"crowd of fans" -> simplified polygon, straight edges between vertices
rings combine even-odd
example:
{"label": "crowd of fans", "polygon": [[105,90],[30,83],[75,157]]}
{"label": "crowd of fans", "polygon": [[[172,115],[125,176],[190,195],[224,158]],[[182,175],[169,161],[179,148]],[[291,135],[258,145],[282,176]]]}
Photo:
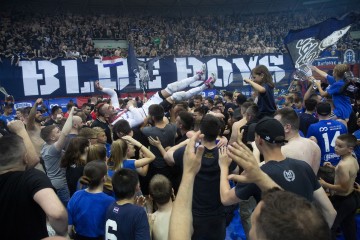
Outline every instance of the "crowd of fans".
{"label": "crowd of fans", "polygon": [[[232,219],[234,210],[240,206],[241,221],[248,239],[274,239],[302,237],[302,239],[336,239],[340,227],[346,239],[356,239],[355,212],[360,205],[358,188],[354,187],[359,168],[358,159],[360,151],[356,145],[360,134],[357,99],[351,100],[340,91],[344,75],[350,69],[345,63],[335,66],[333,77],[313,66],[312,71],[326,78],[330,86],[324,89],[310,78],[309,87],[303,97],[294,90],[281,108],[277,109],[274,98],[274,84],[270,73],[265,66],[259,65],[252,69],[252,78],[244,80],[258,93],[249,99],[240,93],[226,92],[212,99],[195,94],[202,89],[197,87],[185,92],[180,91],[195,81],[201,81],[205,71],[198,71],[195,76],[172,83],[149,99],[118,99],[114,90],[102,87],[97,81],[94,87],[110,96],[110,100],[94,97],[80,107],[70,101],[65,114],[59,106],[52,107],[50,114],[45,116],[41,98],[36,100],[34,106],[16,110],[16,121],[12,113],[14,100],[11,96],[7,96],[1,121],[0,154],[2,161],[0,165],[1,211],[8,220],[2,233],[6,238],[23,239],[42,239],[49,234],[66,235],[73,239],[121,239],[224,239],[226,227]],[[214,81],[213,77],[205,81],[204,86]],[[18,225],[11,224],[17,219]]]}
{"label": "crowd of fans", "polygon": [[[80,59],[85,62],[88,57],[95,58],[114,55],[127,57],[127,49],[101,49],[95,47],[94,40],[101,39],[117,39],[126,40],[134,45],[138,56],[205,56],[218,55],[225,56],[232,55],[274,53],[283,53],[287,51],[283,43],[283,39],[290,29],[299,29],[311,26],[333,16],[310,11],[294,13],[274,13],[263,15],[237,15],[197,16],[185,18],[154,16],[126,16],[78,14],[57,12],[45,13],[32,13],[13,11],[9,12],[1,12],[0,31],[0,58],[6,57],[13,58],[13,63],[20,59],[40,59],[53,60],[57,58],[63,58]],[[347,34],[337,45],[337,50],[344,51],[349,48],[356,50],[360,48],[359,42],[354,40]],[[354,26],[355,31],[359,26]]]}

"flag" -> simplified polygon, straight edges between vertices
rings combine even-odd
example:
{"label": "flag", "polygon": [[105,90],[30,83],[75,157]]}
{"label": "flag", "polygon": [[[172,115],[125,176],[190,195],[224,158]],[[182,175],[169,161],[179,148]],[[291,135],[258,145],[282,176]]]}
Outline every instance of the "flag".
{"label": "flag", "polygon": [[151,59],[152,60],[145,61],[141,61],[136,58],[135,52],[133,47],[130,43],[128,49],[128,64],[129,62],[130,71],[134,73],[142,82],[146,82],[154,80],[153,72],[152,72],[154,63],[160,59],[160,57],[156,57]]}
{"label": "flag", "polygon": [[296,30],[290,30],[286,37],[284,39],[284,43],[287,49],[291,56],[293,62],[296,68],[298,68],[303,65],[311,64],[319,55],[322,51],[329,47],[333,45],[342,37],[348,32],[350,28],[352,23],[359,19],[359,14],[354,13],[350,13],[339,19],[335,18],[331,18],[317,24],[304,29]]}
{"label": "flag", "polygon": [[123,65],[123,59],[121,57],[115,56],[111,56],[113,57],[102,57],[103,68],[104,67],[115,67]]}

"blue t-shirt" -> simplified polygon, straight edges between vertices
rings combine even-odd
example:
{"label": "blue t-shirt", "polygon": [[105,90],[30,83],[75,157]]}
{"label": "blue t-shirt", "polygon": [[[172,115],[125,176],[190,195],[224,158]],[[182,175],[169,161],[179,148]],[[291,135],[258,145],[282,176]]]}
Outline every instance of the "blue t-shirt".
{"label": "blue t-shirt", "polygon": [[352,107],[351,105],[350,98],[341,93],[341,90],[345,83],[343,80],[339,80],[335,82],[334,83],[334,78],[331,76],[327,75],[327,79],[329,83],[333,82],[327,91],[327,93],[331,95],[333,100],[334,105],[334,109],[333,111],[336,116],[341,119],[349,119],[350,115],[352,111]]}
{"label": "blue t-shirt", "polygon": [[323,166],[324,162],[329,162],[333,165],[336,166],[340,160],[339,156],[335,154],[335,143],[336,139],[339,135],[347,133],[347,129],[345,125],[339,121],[333,120],[320,120],[318,123],[312,124],[310,126],[307,133],[307,138],[313,136],[317,139],[317,143],[321,150],[321,166]]}
{"label": "blue t-shirt", "polygon": [[[135,162],[135,160],[133,159],[128,159],[123,161],[123,165],[122,168],[130,169],[136,171]],[[114,170],[110,170],[109,168],[108,172],[108,176],[112,178],[113,175],[115,171]]]}
{"label": "blue t-shirt", "polygon": [[[355,146],[354,151],[355,154],[358,161],[360,160],[360,146]],[[359,141],[360,137],[360,130],[358,130],[354,132],[353,134]]]}
{"label": "blue t-shirt", "polygon": [[273,88],[269,86],[270,85],[266,83],[262,85],[265,89],[266,91],[263,93],[259,93],[258,100],[257,104],[259,108],[259,113],[265,115],[270,115],[274,114],[276,110],[276,106],[274,98],[274,93]]}
{"label": "blue t-shirt", "polygon": [[5,124],[6,125],[11,121],[15,119],[14,116],[15,115],[4,116],[6,115],[0,115],[0,121],[3,121]]}
{"label": "blue t-shirt", "polygon": [[104,193],[90,193],[85,190],[81,190],[74,193],[67,206],[68,214],[68,221],[69,225],[74,225],[76,232],[80,235],[88,237],[99,237],[105,235],[105,215],[107,210],[111,203],[112,203],[116,200],[109,196]]}
{"label": "blue t-shirt", "polygon": [[146,211],[143,208],[136,205],[127,203],[123,205],[119,205],[115,202],[111,204],[106,213],[105,239],[112,239],[135,240],[150,240],[150,230]]}

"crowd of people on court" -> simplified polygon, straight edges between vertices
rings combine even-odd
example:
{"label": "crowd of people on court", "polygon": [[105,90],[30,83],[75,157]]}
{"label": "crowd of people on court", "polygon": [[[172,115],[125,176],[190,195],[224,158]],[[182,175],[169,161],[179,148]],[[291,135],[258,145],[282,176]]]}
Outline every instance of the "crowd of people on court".
{"label": "crowd of people on court", "polygon": [[[16,110],[16,116],[12,114],[14,98],[7,96],[1,121],[0,156],[0,210],[2,214],[2,236],[7,239],[42,239],[52,235],[65,236],[75,239],[223,239],[235,209],[239,208],[242,224],[248,239],[335,239],[340,232],[348,239],[356,239],[355,213],[360,204],[356,183],[359,168],[358,159],[360,151],[357,146],[360,133],[357,99],[351,99],[343,93],[344,73],[349,71],[349,65],[338,64],[330,75],[313,66],[312,72],[324,77],[329,86],[323,89],[321,84],[309,78],[309,87],[301,100],[297,94],[295,102],[288,99],[280,109],[275,104],[273,79],[266,66],[259,65],[252,69],[251,78],[244,80],[258,93],[251,98],[229,91],[212,99],[197,94],[205,88],[213,87],[216,77],[212,75],[205,80],[205,66],[193,76],[170,84],[148,99],[120,99],[113,90],[102,87],[99,81],[94,86],[110,99],[93,97],[80,107],[70,101],[64,114],[59,106],[53,106],[48,117],[44,116],[41,98],[37,99],[34,106]],[[182,92],[195,81],[203,81],[203,85]]]}
{"label": "crowd of people on court", "polygon": [[[115,55],[126,57],[128,49],[114,48],[109,49],[96,47],[94,41],[98,39],[109,40],[119,39],[128,41],[134,45],[137,56],[153,57],[158,56],[206,56],[217,55],[221,56],[261,54],[270,53],[287,53],[283,40],[290,29],[298,29],[305,28],[329,18],[332,14],[325,11],[321,14],[311,11],[295,13],[275,13],[263,15],[234,15],[196,16],[189,18],[183,18],[139,15],[133,16],[119,16],[92,14],[74,14],[60,11],[47,13],[40,11],[36,13],[29,13],[25,11],[7,11],[3,10],[0,14],[0,58],[12,58],[12,64],[17,65],[19,60],[43,59],[51,61],[58,58],[79,59],[86,62],[88,58],[98,58]],[[339,53],[351,48],[356,51],[360,49],[359,42],[351,38],[350,34],[346,34],[337,44],[336,49],[328,49],[328,56],[339,56]],[[352,29],[356,30],[359,26],[355,24]]]}

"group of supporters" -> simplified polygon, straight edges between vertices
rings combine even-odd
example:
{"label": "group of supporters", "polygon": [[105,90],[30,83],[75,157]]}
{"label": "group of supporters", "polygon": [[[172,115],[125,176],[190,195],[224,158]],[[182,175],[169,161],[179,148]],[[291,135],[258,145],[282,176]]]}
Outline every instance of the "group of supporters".
{"label": "group of supporters", "polygon": [[[276,106],[274,98],[274,82],[266,66],[259,65],[252,69],[251,78],[243,80],[252,87],[256,94],[250,99],[240,93],[226,92],[214,99],[201,97],[200,92],[215,85],[216,76],[210,73],[207,79],[205,66],[193,76],[170,84],[147,100],[119,99],[114,90],[102,87],[98,81],[94,87],[111,97],[107,99],[90,98],[89,103],[79,106],[69,102],[65,115],[58,106],[52,107],[50,116],[44,118],[42,111],[42,99],[37,99],[33,107],[17,110],[17,121],[11,117],[13,98],[8,96],[4,113],[1,117],[3,124],[0,141],[0,192],[1,232],[5,239],[43,239],[51,235],[66,236],[77,239],[225,239],[227,227],[232,219],[234,210],[239,207],[242,224],[248,239],[335,239],[341,231],[346,239],[356,239],[355,213],[360,204],[356,180],[359,168],[357,141],[359,133],[357,123],[358,107],[343,92],[344,74],[349,71],[349,65],[339,64],[334,67],[333,77],[313,66],[313,71],[325,78],[329,86],[325,89],[315,81],[309,80],[309,87],[300,104],[287,103],[282,109]],[[184,91],[193,82],[202,82],[200,86]]]}
{"label": "group of supporters", "polygon": [[[81,14],[49,9],[31,9],[32,5],[28,7],[22,6],[0,12],[0,26],[1,30],[0,41],[0,58],[11,58],[12,64],[17,66],[20,60],[42,59],[52,61],[58,58],[77,59],[85,62],[88,58],[99,58],[112,55],[126,57],[128,50],[115,47],[111,49],[95,47],[94,40],[103,39],[111,40],[118,39],[125,40],[134,45],[137,56],[149,57],[162,56],[210,56],[215,55],[222,56],[251,54],[286,53],[283,39],[290,29],[298,29],[305,28],[320,22],[335,14],[329,11],[307,10],[299,12],[285,12],[260,15],[235,15],[197,16],[189,18],[183,18],[136,14],[136,16],[128,15],[108,15],[89,13],[84,8]],[[359,42],[347,34],[336,44],[327,50],[327,56],[339,56],[339,51],[345,52],[347,49],[360,50]],[[358,30],[359,26],[356,22],[351,29]]]}

